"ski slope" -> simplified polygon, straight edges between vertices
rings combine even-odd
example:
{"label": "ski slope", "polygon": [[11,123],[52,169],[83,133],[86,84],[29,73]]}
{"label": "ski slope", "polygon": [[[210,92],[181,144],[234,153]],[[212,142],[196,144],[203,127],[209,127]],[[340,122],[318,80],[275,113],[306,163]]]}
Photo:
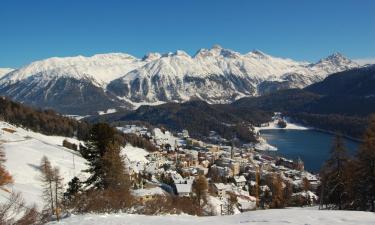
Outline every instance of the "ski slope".
{"label": "ski slope", "polygon": [[278,209],[253,211],[235,215],[229,216],[196,217],[196,216],[181,215],[153,216],[122,214],[115,214],[95,215],[91,214],[85,215],[74,215],[71,217],[58,222],[49,223],[49,225],[55,224],[64,225],[72,224],[79,225],[163,225],[167,224],[180,225],[193,225],[197,224],[208,225],[234,225],[238,224],[261,225],[280,225],[284,224],[295,225],[353,225],[373,225],[375,221],[375,214],[370,212],[346,211],[321,211],[314,208],[292,208],[290,209]]}
{"label": "ski slope", "polygon": [[[78,141],[74,139],[57,136],[49,136],[37,133],[13,126],[7,123],[0,121],[0,143],[6,155],[7,160],[5,166],[13,177],[14,181],[14,184],[9,186],[8,191],[13,190],[21,193],[27,204],[35,204],[38,206],[43,206],[43,201],[41,197],[42,191],[39,166],[42,157],[47,156],[51,162],[52,166],[56,166],[59,167],[61,175],[64,179],[64,184],[67,184],[74,176],[78,176],[79,178],[83,178],[87,175],[81,172],[81,171],[86,168],[85,160],[82,158],[75,152],[62,146],[62,141],[67,138],[69,141],[78,143]],[[8,192],[0,191],[0,201],[4,199],[7,195]]]}

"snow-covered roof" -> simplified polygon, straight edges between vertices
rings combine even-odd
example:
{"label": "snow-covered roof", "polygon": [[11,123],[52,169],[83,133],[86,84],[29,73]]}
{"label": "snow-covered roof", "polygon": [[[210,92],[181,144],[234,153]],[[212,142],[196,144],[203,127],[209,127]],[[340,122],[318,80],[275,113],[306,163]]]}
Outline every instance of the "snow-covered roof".
{"label": "snow-covered roof", "polygon": [[247,181],[245,177],[242,175],[240,176],[235,176],[234,179],[236,183],[245,182]]}
{"label": "snow-covered roof", "polygon": [[229,190],[231,189],[231,185],[230,184],[218,183],[214,183],[213,185],[219,190]]}
{"label": "snow-covered roof", "polygon": [[142,189],[137,189],[132,191],[132,192],[134,195],[139,197],[143,196],[160,195],[165,195],[165,193],[163,189],[159,187],[152,187],[154,188]]}
{"label": "snow-covered roof", "polygon": [[176,186],[177,192],[180,193],[191,193],[192,191],[192,184],[190,183],[186,183],[188,184],[175,184]]}

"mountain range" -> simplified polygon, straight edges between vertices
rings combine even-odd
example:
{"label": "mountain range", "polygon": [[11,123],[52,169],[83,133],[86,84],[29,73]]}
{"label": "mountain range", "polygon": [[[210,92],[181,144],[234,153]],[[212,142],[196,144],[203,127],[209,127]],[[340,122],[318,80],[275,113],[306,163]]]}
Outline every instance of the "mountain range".
{"label": "mountain range", "polygon": [[190,56],[186,52],[179,50],[173,53],[162,54],[158,53],[150,53],[140,59],[128,54],[120,53],[100,54],[89,57],[80,56],[59,58],[55,57],[34,62],[18,69],[13,69],[0,70],[0,95],[8,96],[14,100],[38,107],[45,108],[51,108],[65,114],[91,115],[101,111],[105,112],[109,109],[132,109],[144,104],[159,104],[165,102],[183,102],[193,99],[203,100],[209,103],[229,103],[243,97],[264,95],[281,89],[300,88],[321,81],[330,74],[358,67],[358,64],[338,53],[333,54],[314,63],[296,61],[289,59],[274,57],[257,50],[244,54],[217,46],[210,49],[200,49],[194,56]]}

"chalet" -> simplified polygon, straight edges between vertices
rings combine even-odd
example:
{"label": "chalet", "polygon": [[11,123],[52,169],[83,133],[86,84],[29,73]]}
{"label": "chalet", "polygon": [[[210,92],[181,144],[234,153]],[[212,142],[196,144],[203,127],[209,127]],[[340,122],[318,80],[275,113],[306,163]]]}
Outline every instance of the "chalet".
{"label": "chalet", "polygon": [[192,190],[192,183],[191,183],[187,182],[189,183],[175,184],[177,192],[178,195],[183,197],[187,197],[191,196]]}
{"label": "chalet", "polygon": [[137,201],[138,200],[143,203],[152,200],[158,196],[164,196],[168,194],[165,191],[159,187],[152,187],[154,188],[141,189],[137,189],[132,191],[133,195]]}
{"label": "chalet", "polygon": [[223,183],[214,183],[213,185],[213,189],[214,191],[220,199],[222,199],[226,197],[227,185],[226,185]]}
{"label": "chalet", "polygon": [[240,176],[235,176],[234,179],[235,183],[237,187],[243,187],[245,186],[247,181],[245,177],[242,175]]}

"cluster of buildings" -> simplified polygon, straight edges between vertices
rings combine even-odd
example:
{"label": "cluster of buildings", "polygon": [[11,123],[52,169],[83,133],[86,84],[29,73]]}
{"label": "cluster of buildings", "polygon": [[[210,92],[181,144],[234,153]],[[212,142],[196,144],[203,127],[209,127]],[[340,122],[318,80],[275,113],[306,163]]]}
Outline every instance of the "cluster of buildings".
{"label": "cluster of buildings", "polygon": [[[223,205],[228,204],[228,199],[231,194],[237,196],[237,207],[242,211],[254,209],[257,205],[257,196],[251,195],[251,188],[257,185],[260,191],[270,191],[272,188],[266,185],[266,180],[271,179],[275,174],[279,174],[284,180],[292,184],[295,191],[302,191],[303,179],[307,179],[310,182],[312,190],[316,189],[319,183],[319,179],[314,175],[305,171],[303,162],[299,159],[295,160],[291,160],[280,157],[268,155],[261,151],[258,151],[250,145],[245,145],[241,147],[235,147],[229,143],[214,132],[210,132],[210,139],[213,142],[207,143],[190,137],[187,129],[175,135],[168,131],[156,128],[150,131],[143,127],[138,127],[133,125],[123,129],[123,131],[130,131],[142,136],[145,136],[156,145],[159,151],[144,153],[145,161],[134,160],[129,162],[129,167],[133,174],[141,174],[147,178],[139,181],[151,185],[153,191],[134,190],[143,199],[151,199],[153,194],[158,195],[161,193],[182,196],[191,196],[193,183],[196,176],[201,175],[206,176],[209,182],[212,198],[216,198]],[[165,178],[167,177],[173,181],[166,185]],[[135,186],[139,188],[140,184]]]}

